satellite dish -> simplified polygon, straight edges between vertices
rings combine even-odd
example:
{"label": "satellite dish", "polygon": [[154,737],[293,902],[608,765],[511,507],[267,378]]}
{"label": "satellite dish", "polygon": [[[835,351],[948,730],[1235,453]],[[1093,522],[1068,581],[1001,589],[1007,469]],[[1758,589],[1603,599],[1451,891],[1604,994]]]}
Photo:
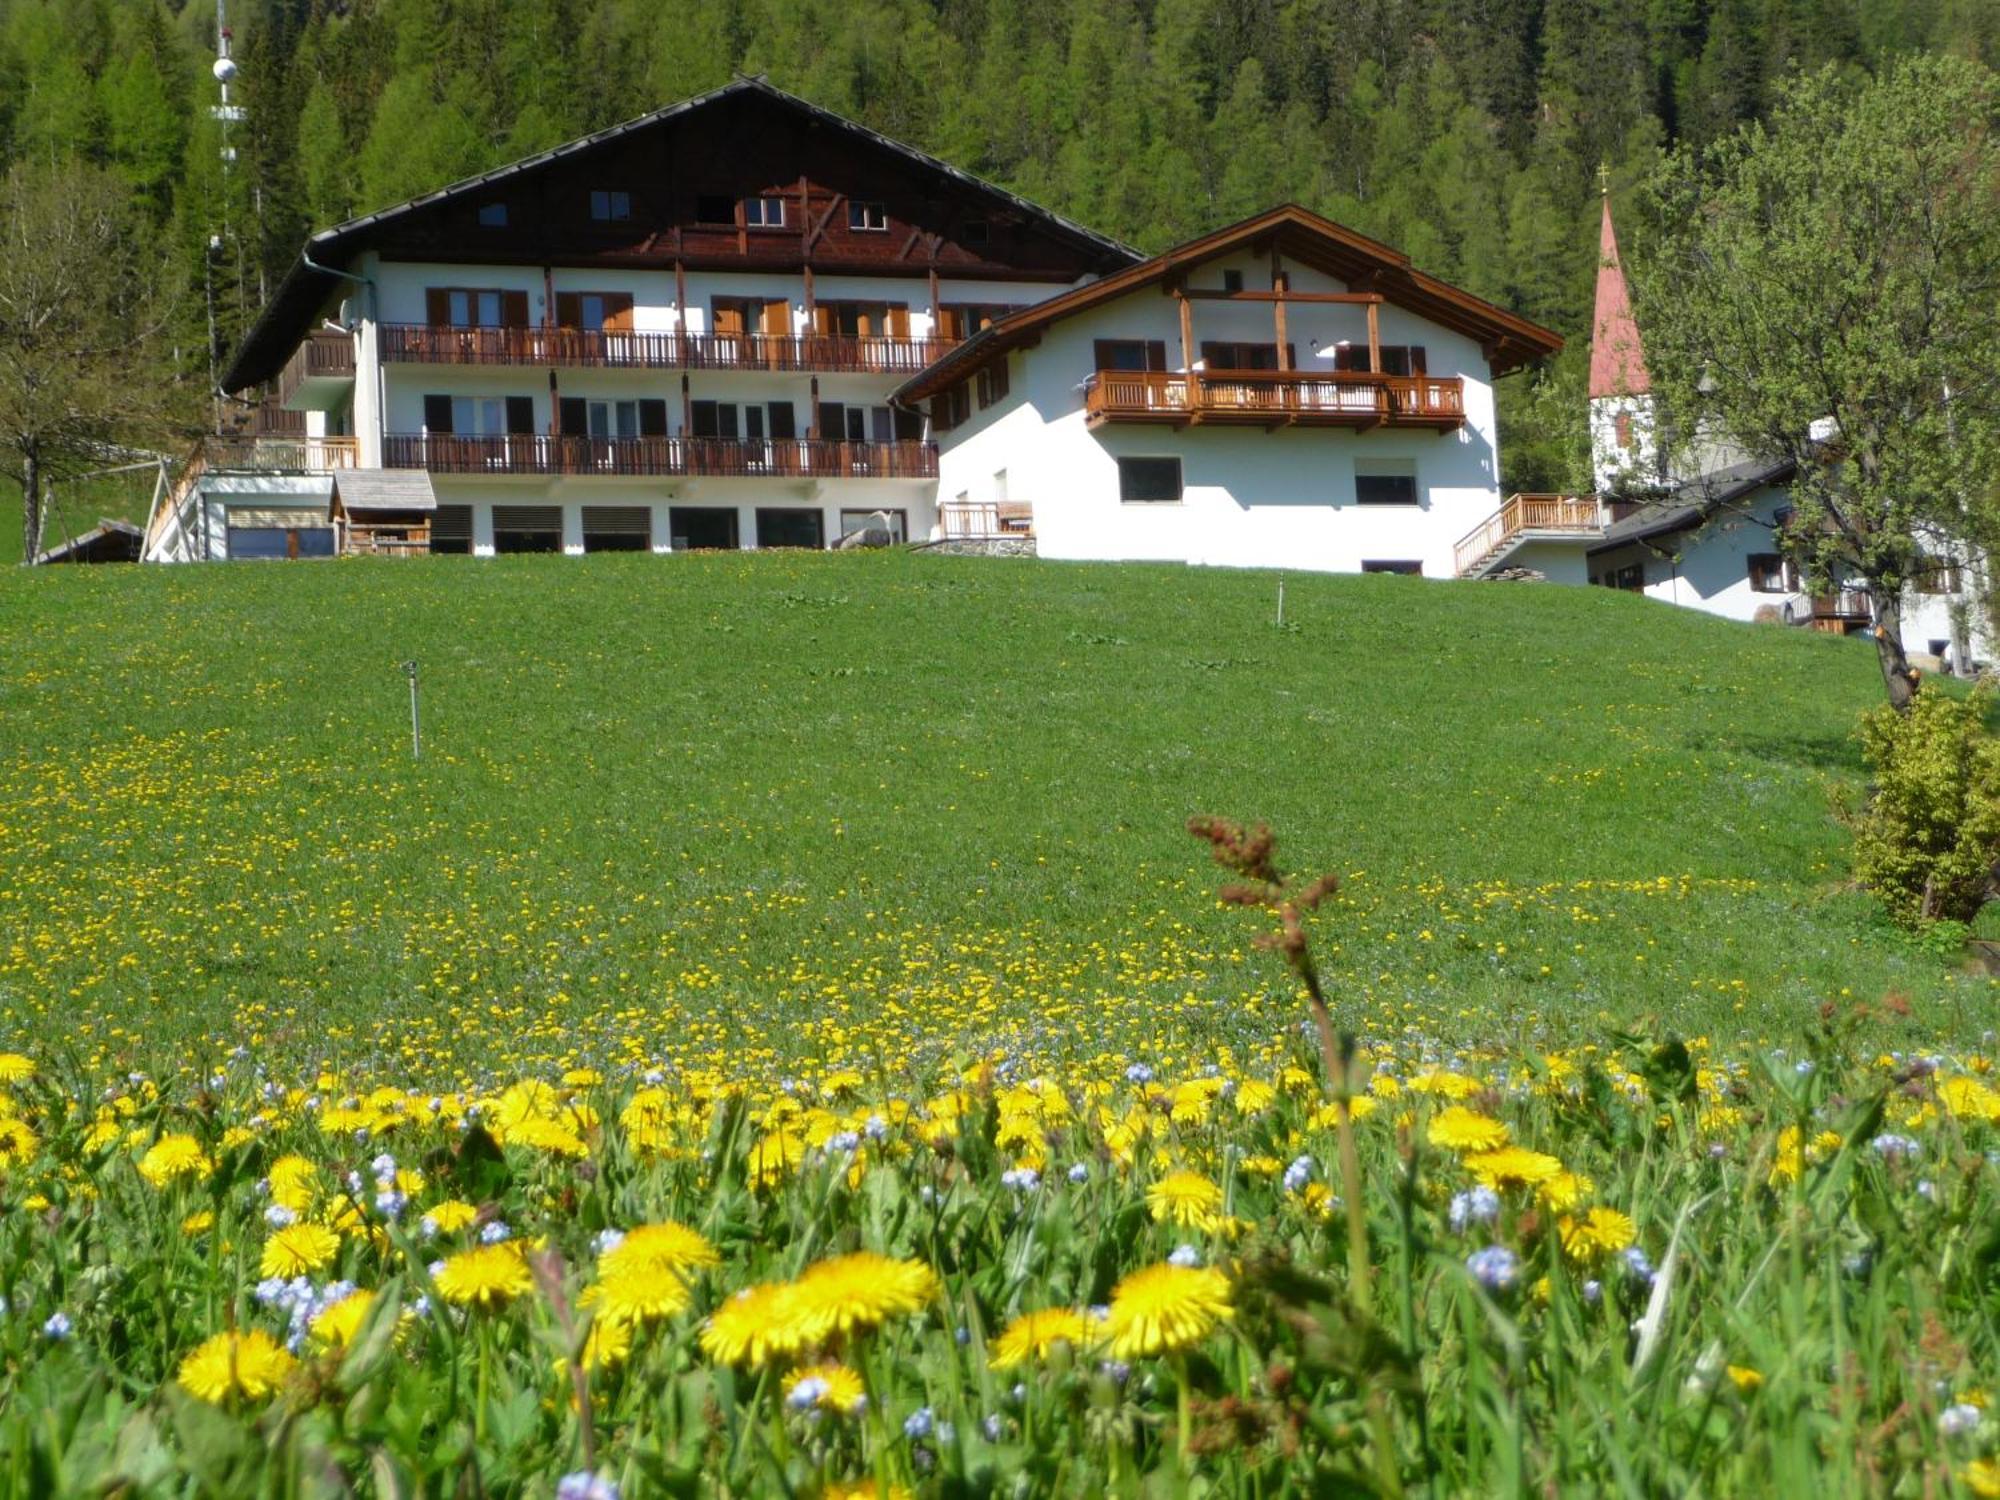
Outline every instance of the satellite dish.
{"label": "satellite dish", "polygon": [[213,76],[221,83],[226,84],[232,81],[238,73],[238,66],[231,57],[218,57],[212,67]]}

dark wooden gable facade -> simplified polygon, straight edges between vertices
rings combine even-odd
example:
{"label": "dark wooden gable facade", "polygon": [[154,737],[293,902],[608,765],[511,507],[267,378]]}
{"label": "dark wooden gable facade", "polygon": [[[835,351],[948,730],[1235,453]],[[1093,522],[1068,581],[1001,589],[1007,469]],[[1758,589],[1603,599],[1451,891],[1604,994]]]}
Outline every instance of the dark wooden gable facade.
{"label": "dark wooden gable facade", "polygon": [[[754,79],[745,79],[695,100],[316,236],[307,255],[321,266],[343,266],[368,249],[391,261],[732,271],[870,275],[1063,283],[1133,264],[1136,253],[935,160]],[[252,330],[225,378],[232,390],[270,378],[329,300],[348,285],[301,260]]]}

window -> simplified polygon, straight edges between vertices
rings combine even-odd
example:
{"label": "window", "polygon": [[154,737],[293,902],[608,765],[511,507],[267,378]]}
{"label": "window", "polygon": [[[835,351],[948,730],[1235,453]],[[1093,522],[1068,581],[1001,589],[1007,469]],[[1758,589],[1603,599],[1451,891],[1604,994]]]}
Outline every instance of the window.
{"label": "window", "polygon": [[1645,587],[1645,572],[1643,562],[1636,562],[1617,568],[1606,575],[1610,586],[1622,590],[1636,592],[1643,592]]}
{"label": "window", "polygon": [[942,304],[937,310],[937,327],[939,336],[950,339],[962,339],[970,337],[1018,309],[1018,304],[959,303],[955,304]]}
{"label": "window", "polygon": [[586,553],[614,551],[649,551],[651,547],[651,507],[646,505],[628,506],[586,506],[582,507],[583,548]]}
{"label": "window", "polygon": [[562,550],[561,507],[552,505],[496,505],[492,509],[495,554],[534,553],[556,553]]}
{"label": "window", "polygon": [[788,548],[821,549],[824,545],[824,514],[817,509],[759,508],[756,512],[756,534],[758,548]]}
{"label": "window", "polygon": [[430,551],[434,554],[470,555],[472,551],[472,506],[460,505],[438,505],[432,522]]}
{"label": "window", "polygon": [[1108,339],[1094,341],[1093,347],[1097,370],[1131,372],[1166,370],[1165,342],[1156,340]]}
{"label": "window", "polygon": [[1182,462],[1179,457],[1127,457],[1118,459],[1120,500],[1126,503],[1172,503],[1181,501],[1183,494]]}
{"label": "window", "polygon": [[1004,355],[978,370],[975,378],[978,404],[982,410],[1002,399],[1008,394],[1009,386],[1008,362]]}
{"label": "window", "polygon": [[588,436],[602,439],[631,439],[639,436],[639,402],[635,400],[606,401],[590,399],[587,403]]}
{"label": "window", "polygon": [[840,535],[844,538],[856,532],[880,527],[886,522],[891,544],[903,544],[907,539],[907,514],[903,509],[883,510],[844,510],[839,513]]}
{"label": "window", "polygon": [[1751,554],[1748,559],[1748,576],[1752,591],[1763,593],[1791,593],[1799,591],[1799,581],[1796,568],[1779,554]]}
{"label": "window", "polygon": [[1920,562],[1914,571],[1911,583],[1917,592],[1928,595],[1957,594],[1960,590],[1959,570],[1956,565],[1942,560],[1925,559]]}
{"label": "window", "polygon": [[728,196],[704,194],[697,196],[695,216],[698,222],[713,225],[734,225],[736,218],[736,200]]}
{"label": "window", "polygon": [[231,560],[270,560],[334,556],[334,533],[330,527],[306,526],[281,527],[271,526],[232,526],[226,528],[226,556]]}
{"label": "window", "polygon": [[509,221],[508,214],[508,205],[503,201],[482,203],[477,210],[477,221],[479,226],[489,228],[506,227]]}
{"label": "window", "polygon": [[783,227],[785,220],[785,202],[780,196],[761,196],[744,199],[744,222],[746,226],[772,228]]}
{"label": "window", "polygon": [[[1242,341],[1203,341],[1199,348],[1204,367],[1211,371],[1275,371],[1280,368],[1277,344]],[[1287,345],[1288,363],[1296,368],[1296,359],[1289,357],[1295,352]]]}
{"label": "window", "polygon": [[426,323],[433,328],[451,327],[457,328],[527,327],[529,319],[529,297],[527,291],[496,288],[429,287],[425,292]]}
{"label": "window", "polygon": [[669,513],[671,546],[673,551],[706,550],[734,550],[738,548],[738,511],[732,507],[690,507],[674,506]]}
{"label": "window", "polygon": [[[1427,374],[1426,351],[1422,346],[1380,345],[1382,373],[1395,375]],[[1335,367],[1337,371],[1369,372],[1369,352],[1366,345],[1343,341],[1335,348]]]}
{"label": "window", "polygon": [[1387,574],[1405,576],[1422,576],[1422,564],[1420,560],[1363,560],[1360,570],[1365,574]]}
{"label": "window", "polygon": [[1222,273],[1222,279],[1223,291],[1231,293],[1241,292],[1244,286],[1243,275],[1241,269],[1225,269]]}
{"label": "window", "polygon": [[628,220],[631,215],[630,193],[625,190],[593,190],[590,195],[590,215],[593,220],[611,222]]}
{"label": "window", "polygon": [[632,332],[634,300],[632,293],[600,292],[557,292],[556,297],[556,321],[559,328],[593,332]]}
{"label": "window", "polygon": [[886,232],[889,227],[885,207],[881,202],[850,200],[848,207],[848,225],[850,230],[858,232]]}
{"label": "window", "polygon": [[1614,425],[1616,447],[1630,453],[1635,447],[1636,442],[1631,412],[1620,412],[1616,414]]}
{"label": "window", "polygon": [[965,422],[970,417],[970,393],[966,383],[960,382],[932,398],[931,412],[933,429],[940,432],[949,430]]}
{"label": "window", "polygon": [[1417,481],[1414,472],[1357,472],[1355,479],[1356,503],[1367,505],[1418,505]]}
{"label": "window", "polygon": [[424,429],[432,435],[490,436],[533,433],[535,429],[533,397],[527,396],[459,396],[428,394],[423,397]]}

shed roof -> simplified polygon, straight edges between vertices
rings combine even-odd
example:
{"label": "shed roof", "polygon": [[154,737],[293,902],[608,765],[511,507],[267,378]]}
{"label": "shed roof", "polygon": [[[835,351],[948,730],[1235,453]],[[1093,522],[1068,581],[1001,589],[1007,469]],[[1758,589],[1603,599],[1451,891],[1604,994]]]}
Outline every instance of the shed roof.
{"label": "shed roof", "polygon": [[437,505],[430,472],[421,470],[356,469],[334,471],[333,492],[335,502],[348,511],[434,511]]}

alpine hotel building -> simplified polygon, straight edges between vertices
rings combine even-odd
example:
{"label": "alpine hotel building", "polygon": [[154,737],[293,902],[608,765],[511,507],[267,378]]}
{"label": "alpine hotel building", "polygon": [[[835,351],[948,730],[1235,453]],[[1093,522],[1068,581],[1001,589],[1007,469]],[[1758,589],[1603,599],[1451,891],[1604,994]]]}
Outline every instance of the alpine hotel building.
{"label": "alpine hotel building", "polygon": [[753,78],[717,91],[313,236],[231,361],[223,381],[256,415],[239,434],[211,439],[147,526],[146,555],[158,559],[832,546],[858,531],[877,541],[1016,540],[1052,557],[1157,559],[1453,575],[1456,546],[1501,509],[1492,381],[1561,347],[1557,335],[1419,272],[1398,252],[1295,207],[1282,207],[1153,259]]}

